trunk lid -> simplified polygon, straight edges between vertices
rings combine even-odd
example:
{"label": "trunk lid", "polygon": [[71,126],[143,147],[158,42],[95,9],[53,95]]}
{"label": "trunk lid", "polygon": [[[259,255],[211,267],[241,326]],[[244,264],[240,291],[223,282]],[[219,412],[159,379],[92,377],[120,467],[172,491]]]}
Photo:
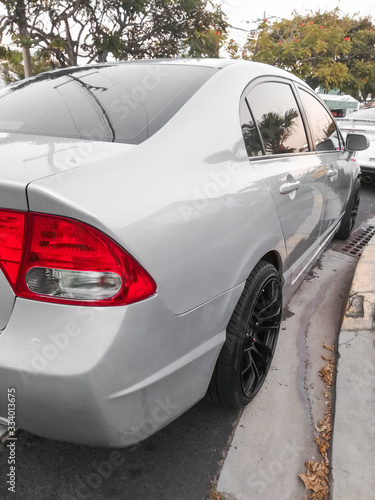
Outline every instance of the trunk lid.
{"label": "trunk lid", "polygon": [[20,210],[28,210],[26,190],[28,184],[33,181],[79,167],[104,158],[109,162],[111,156],[135,147],[134,145],[79,140],[18,134],[0,133],[0,208],[6,208]]}

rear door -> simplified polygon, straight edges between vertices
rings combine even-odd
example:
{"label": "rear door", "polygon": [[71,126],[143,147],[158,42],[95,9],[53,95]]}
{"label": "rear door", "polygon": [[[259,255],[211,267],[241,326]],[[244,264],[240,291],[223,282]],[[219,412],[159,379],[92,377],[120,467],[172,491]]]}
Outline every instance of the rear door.
{"label": "rear door", "polygon": [[297,280],[314,257],[319,247],[321,228],[324,215],[326,184],[326,173],[318,156],[310,150],[308,136],[301,114],[293,84],[287,79],[276,78],[264,79],[254,81],[244,93],[244,100],[248,107],[248,117],[244,119],[246,111],[242,112],[242,127],[247,150],[252,165],[265,180],[274,199],[284,235],[290,276],[292,284]]}
{"label": "rear door", "polygon": [[327,235],[334,229],[345,209],[351,185],[352,173],[352,168],[351,163],[347,161],[348,152],[345,152],[343,143],[333,118],[314,94],[306,89],[299,87],[298,92],[304,108],[311,131],[313,144],[325,173],[326,181],[326,198],[323,216],[322,227],[322,234]]}

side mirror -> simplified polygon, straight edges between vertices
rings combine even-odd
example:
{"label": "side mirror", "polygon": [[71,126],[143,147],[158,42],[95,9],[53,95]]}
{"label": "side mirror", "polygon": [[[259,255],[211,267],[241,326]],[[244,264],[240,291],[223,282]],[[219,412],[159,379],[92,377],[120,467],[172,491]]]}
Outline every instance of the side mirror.
{"label": "side mirror", "polygon": [[365,135],[353,133],[351,133],[346,135],[346,149],[350,152],[361,151],[366,150],[369,146],[369,141],[367,137]]}

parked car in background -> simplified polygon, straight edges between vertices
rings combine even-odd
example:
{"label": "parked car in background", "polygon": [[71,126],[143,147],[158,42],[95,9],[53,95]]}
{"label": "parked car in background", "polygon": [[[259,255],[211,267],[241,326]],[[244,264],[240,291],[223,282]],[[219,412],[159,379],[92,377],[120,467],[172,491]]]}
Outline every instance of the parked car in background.
{"label": "parked car in background", "polygon": [[333,236],[348,238],[358,209],[360,185],[358,164],[353,160],[353,152],[367,147],[366,137],[349,133],[345,144],[332,116],[314,92],[301,80],[272,66],[244,61],[208,60],[168,60],[113,63],[57,70],[15,84],[0,91],[0,292],[0,422],[8,424],[7,390],[16,392],[16,426],[46,438],[100,446],[126,446],[142,440],[170,422],[206,395],[226,407],[241,408],[255,398],[270,368],[280,328],[282,308]]}
{"label": "parked car in background", "polygon": [[364,182],[369,183],[373,183],[375,180],[375,108],[363,108],[349,115],[345,118],[341,118],[338,120],[340,128],[345,138],[348,133],[360,133],[366,136],[369,140],[370,145],[368,149],[357,153],[356,157],[361,169],[362,175],[361,177]]}

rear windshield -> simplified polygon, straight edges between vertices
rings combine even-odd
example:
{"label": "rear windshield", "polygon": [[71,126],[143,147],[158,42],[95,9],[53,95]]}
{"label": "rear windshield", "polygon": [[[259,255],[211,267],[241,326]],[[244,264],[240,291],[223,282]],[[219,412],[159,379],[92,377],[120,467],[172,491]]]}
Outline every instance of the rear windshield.
{"label": "rear windshield", "polygon": [[363,109],[351,114],[346,117],[352,119],[365,120],[375,120],[375,108],[370,108],[372,109]]}
{"label": "rear windshield", "polygon": [[40,75],[33,79],[21,82],[4,89],[0,93],[0,132],[13,132],[26,134],[138,144],[150,137],[168,122],[171,118],[212,75],[218,70],[214,68],[188,65],[129,63],[115,65],[95,66],[54,71]]}

